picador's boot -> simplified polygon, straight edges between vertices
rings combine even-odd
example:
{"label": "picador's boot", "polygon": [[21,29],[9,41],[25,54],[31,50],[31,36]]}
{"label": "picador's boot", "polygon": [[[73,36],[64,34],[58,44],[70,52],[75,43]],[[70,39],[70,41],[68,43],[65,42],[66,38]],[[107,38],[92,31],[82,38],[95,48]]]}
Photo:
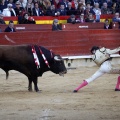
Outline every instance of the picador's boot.
{"label": "picador's boot", "polygon": [[115,91],[120,91],[120,87],[119,89],[120,83],[120,77],[119,75],[116,86]]}
{"label": "picador's boot", "polygon": [[80,89],[88,84],[89,83],[85,80],[72,92],[76,92]]}

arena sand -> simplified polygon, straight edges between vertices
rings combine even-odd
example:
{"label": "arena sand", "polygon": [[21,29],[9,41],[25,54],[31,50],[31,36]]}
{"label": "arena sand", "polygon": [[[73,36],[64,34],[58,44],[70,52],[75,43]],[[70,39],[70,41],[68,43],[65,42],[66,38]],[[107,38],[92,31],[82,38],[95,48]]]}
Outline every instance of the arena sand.
{"label": "arena sand", "polygon": [[20,73],[12,71],[11,70],[9,78],[7,81],[5,78],[5,74],[1,69],[0,74],[0,120],[120,120],[120,92],[115,92],[114,89],[116,84],[117,78],[118,75],[109,75],[107,74],[94,81],[87,86],[82,89],[77,93],[73,93],[74,88],[75,88],[81,83],[83,79],[87,78],[93,74],[98,68],[96,67],[80,67],[82,68],[72,69],[68,70],[68,73],[63,77],[62,77],[51,72],[47,72],[42,76],[44,77],[39,77],[38,84],[39,87],[41,91],[40,93],[32,92],[28,92],[27,88],[28,84],[28,82],[27,77]]}

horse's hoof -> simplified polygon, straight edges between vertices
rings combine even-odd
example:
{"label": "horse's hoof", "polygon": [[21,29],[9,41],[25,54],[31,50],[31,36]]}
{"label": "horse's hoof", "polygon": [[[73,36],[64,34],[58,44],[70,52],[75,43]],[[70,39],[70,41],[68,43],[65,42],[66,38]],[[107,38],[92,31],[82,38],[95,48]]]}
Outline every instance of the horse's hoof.
{"label": "horse's hoof", "polygon": [[76,90],[72,91],[75,93],[78,91]]}

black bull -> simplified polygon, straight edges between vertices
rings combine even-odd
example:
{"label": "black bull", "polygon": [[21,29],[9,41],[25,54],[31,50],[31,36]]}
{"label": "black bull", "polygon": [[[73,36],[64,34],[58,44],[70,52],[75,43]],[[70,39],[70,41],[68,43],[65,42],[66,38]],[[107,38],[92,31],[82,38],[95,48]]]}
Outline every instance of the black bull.
{"label": "black bull", "polygon": [[[34,47],[36,50],[39,60],[40,64],[40,68],[38,69],[35,63],[32,51],[32,49],[31,45],[0,45],[0,68],[3,69],[6,73],[6,79],[8,78],[9,74],[9,70],[15,70],[20,72],[27,76],[29,81],[28,88],[29,91],[32,91],[32,81],[34,84],[34,88],[36,92],[39,91],[37,84],[37,80],[40,75],[41,77],[43,73],[47,71],[51,71],[57,74],[65,74],[67,72],[66,68],[64,64],[64,62],[60,55],[55,55],[54,53],[47,49],[41,46],[34,46]],[[38,48],[40,47],[41,50],[48,62],[50,67],[48,67]]]}

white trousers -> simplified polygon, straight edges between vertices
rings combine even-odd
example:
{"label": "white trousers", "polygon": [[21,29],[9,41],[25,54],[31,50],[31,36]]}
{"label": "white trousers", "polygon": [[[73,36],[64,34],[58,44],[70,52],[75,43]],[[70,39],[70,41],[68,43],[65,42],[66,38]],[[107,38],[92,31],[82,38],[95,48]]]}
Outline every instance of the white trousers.
{"label": "white trousers", "polygon": [[86,79],[85,80],[89,83],[101,76],[106,73],[111,74],[120,74],[120,69],[116,69],[112,67],[111,63],[108,59],[108,61],[106,61],[103,63],[102,63],[100,67],[90,78]]}

